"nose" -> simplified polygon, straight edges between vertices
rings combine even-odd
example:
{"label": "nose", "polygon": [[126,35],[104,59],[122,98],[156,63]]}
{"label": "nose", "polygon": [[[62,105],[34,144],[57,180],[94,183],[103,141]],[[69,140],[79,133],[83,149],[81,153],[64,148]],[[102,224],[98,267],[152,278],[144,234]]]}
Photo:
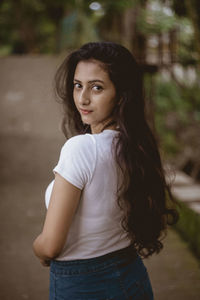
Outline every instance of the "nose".
{"label": "nose", "polygon": [[86,105],[90,104],[90,96],[89,92],[85,87],[85,89],[83,88],[79,96],[79,103],[82,105]]}

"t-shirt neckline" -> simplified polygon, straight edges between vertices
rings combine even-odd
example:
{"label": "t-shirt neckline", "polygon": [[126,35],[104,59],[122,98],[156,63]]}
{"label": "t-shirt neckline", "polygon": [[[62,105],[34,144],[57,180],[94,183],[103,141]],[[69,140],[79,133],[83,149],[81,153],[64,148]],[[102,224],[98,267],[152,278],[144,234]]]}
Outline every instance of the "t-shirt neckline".
{"label": "t-shirt neckline", "polygon": [[120,132],[119,131],[112,129],[104,129],[102,132],[102,133],[106,131],[116,133]]}

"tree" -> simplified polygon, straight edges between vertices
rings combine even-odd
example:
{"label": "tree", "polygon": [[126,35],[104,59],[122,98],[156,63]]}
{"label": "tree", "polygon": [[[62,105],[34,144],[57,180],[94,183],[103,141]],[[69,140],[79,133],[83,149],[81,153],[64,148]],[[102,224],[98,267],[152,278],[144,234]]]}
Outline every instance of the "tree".
{"label": "tree", "polygon": [[73,43],[71,43],[71,47],[75,47],[79,46],[83,43],[96,38],[94,29],[95,21],[93,17],[92,12],[89,7],[91,0],[30,0],[2,0],[0,3],[0,24],[2,29],[0,33],[0,40],[1,46],[5,46],[10,49],[9,53],[46,53],[51,52],[55,53],[60,51],[63,45],[65,47],[65,39],[69,40],[68,27],[66,31],[66,20],[68,16],[74,15],[73,24]]}

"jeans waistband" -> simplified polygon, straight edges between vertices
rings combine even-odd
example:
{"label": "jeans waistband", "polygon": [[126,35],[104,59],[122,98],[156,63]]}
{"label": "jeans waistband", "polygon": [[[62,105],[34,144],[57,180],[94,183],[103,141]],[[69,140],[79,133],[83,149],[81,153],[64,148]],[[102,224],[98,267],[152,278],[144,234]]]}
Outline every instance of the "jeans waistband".
{"label": "jeans waistband", "polygon": [[132,260],[137,257],[137,253],[133,245],[128,246],[128,247],[117,250],[113,252],[108,253],[104,255],[92,258],[84,259],[73,260],[67,261],[62,261],[56,260],[52,261],[52,263],[56,263],[57,265],[64,266],[83,265],[89,264],[88,265],[92,264],[96,264],[104,262],[110,262],[113,260],[119,260],[123,258],[129,259],[130,258]]}

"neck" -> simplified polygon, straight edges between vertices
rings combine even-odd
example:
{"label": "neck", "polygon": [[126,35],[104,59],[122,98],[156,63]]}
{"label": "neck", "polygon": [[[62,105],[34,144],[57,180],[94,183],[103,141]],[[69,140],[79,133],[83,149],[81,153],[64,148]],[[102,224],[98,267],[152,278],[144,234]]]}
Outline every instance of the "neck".
{"label": "neck", "polygon": [[115,121],[111,120],[112,121],[108,122],[105,124],[104,125],[102,124],[100,128],[100,126],[98,127],[99,126],[95,127],[91,127],[91,131],[94,135],[94,133],[99,133],[106,129],[116,130],[118,129],[116,129],[117,125]]}

